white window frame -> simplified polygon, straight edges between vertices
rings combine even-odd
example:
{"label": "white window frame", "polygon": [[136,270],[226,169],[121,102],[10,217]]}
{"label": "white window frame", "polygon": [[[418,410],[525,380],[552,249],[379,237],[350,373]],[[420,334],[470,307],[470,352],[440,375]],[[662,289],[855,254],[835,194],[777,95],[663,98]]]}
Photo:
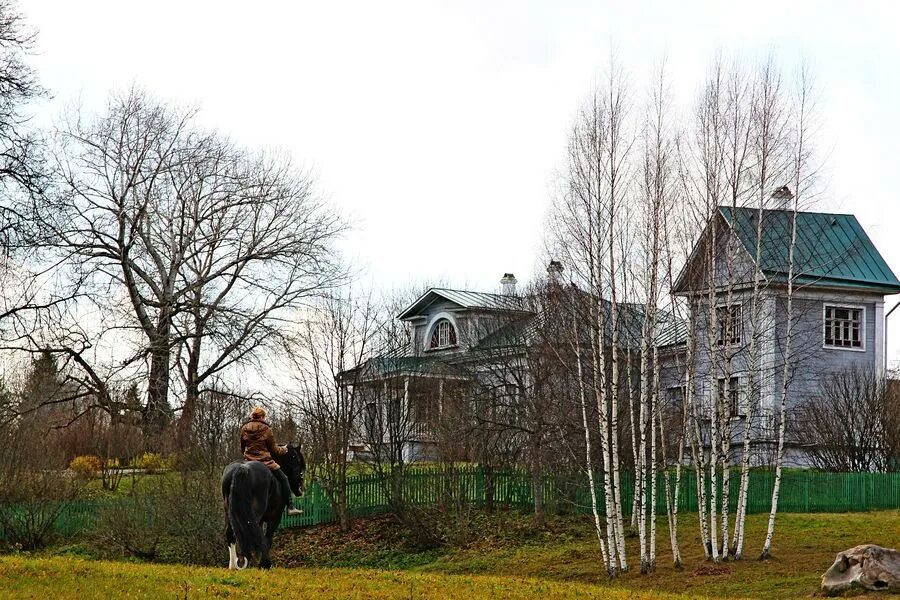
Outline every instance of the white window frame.
{"label": "white window frame", "polygon": [[[424,352],[434,352],[451,348],[459,347],[460,341],[460,332],[455,318],[450,313],[442,312],[432,318],[427,328],[423,342]],[[433,348],[431,346],[431,337],[438,330],[436,330],[444,320],[448,321],[454,332],[456,337],[456,343],[445,345],[439,345]]]}
{"label": "white window frame", "polygon": [[[720,303],[716,305],[715,310],[716,348],[722,348],[741,346],[743,343],[744,323],[743,304],[740,300],[729,303]],[[733,307],[737,307],[740,313],[738,321],[739,329],[739,334],[737,342],[733,342],[729,339],[723,340],[719,343],[719,309],[725,308],[727,311]]]}
{"label": "white window frame", "polygon": [[[822,349],[843,351],[862,352],[866,351],[867,320],[866,307],[865,305],[825,302],[823,300],[821,325],[822,337]],[[826,331],[827,309],[830,308],[860,310],[861,314],[860,340],[861,346],[859,347],[837,346],[826,343]]]}

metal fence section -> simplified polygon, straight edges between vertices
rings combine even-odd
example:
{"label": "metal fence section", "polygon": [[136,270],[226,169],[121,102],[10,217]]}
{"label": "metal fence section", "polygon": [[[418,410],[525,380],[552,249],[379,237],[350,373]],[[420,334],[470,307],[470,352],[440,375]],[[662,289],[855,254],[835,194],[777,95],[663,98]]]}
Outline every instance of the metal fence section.
{"label": "metal fence section", "polygon": [[[513,471],[493,472],[477,466],[463,466],[444,471],[435,467],[414,467],[406,469],[402,478],[392,482],[390,476],[356,475],[348,477],[347,490],[349,513],[355,517],[384,513],[390,509],[387,490],[401,490],[404,502],[417,505],[493,504],[497,509],[529,509],[533,507],[535,487],[542,488],[546,511],[557,513],[591,513],[590,494],[584,475],[553,476],[544,478],[541,486],[537,486],[529,473]],[[789,513],[854,512],[900,508],[900,473],[837,473],[806,470],[785,470],[782,477],[779,511]],[[304,497],[296,499],[295,505],[304,511],[302,515],[283,519],[284,527],[304,527],[337,521],[337,517],[325,489],[317,482],[311,482]],[[64,537],[91,530],[101,509],[118,501],[78,500],[66,503],[60,510],[53,528],[54,532]],[[751,471],[747,512],[760,513],[769,511],[774,478],[773,471]],[[683,469],[679,492],[679,513],[697,512],[697,480],[693,470]],[[634,487],[633,474],[623,471],[621,479],[623,511],[630,514]],[[730,478],[729,498],[731,510],[735,510],[740,482],[739,473],[734,472]],[[661,475],[658,479],[657,512],[665,515],[666,479]],[[604,507],[601,501],[598,510],[602,515]],[[598,498],[602,498],[602,489],[598,489]]]}

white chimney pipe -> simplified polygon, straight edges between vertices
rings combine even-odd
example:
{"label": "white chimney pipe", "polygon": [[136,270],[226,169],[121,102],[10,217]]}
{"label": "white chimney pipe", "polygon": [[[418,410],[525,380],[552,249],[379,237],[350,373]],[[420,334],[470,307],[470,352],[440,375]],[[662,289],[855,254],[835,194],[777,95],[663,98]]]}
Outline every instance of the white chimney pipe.
{"label": "white chimney pipe", "polygon": [[516,295],[516,286],[517,280],[512,273],[505,273],[500,281],[501,285],[502,293],[505,295]]}
{"label": "white chimney pipe", "polygon": [[561,262],[556,260],[551,260],[548,265],[547,270],[549,282],[553,284],[560,284],[564,268]]}

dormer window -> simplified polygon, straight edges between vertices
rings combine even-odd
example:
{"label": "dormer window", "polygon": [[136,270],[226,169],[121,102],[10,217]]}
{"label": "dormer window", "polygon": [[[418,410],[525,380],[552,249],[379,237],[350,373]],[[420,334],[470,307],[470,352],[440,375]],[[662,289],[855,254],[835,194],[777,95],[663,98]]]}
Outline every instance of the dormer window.
{"label": "dormer window", "polygon": [[442,319],[437,322],[433,328],[429,345],[430,350],[440,349],[455,346],[457,345],[457,337],[455,329],[452,323],[447,319]]}

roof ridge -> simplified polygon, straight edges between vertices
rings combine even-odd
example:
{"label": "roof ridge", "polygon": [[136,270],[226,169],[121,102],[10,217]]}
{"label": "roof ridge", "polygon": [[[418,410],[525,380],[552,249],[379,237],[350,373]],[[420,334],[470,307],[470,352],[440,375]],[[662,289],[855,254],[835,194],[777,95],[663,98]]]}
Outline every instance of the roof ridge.
{"label": "roof ridge", "polygon": [[[838,216],[849,217],[858,220],[854,213],[838,212],[808,211],[810,210],[797,210],[798,214],[832,216]],[[729,206],[718,206],[719,209],[759,212],[759,207],[753,206],[739,206],[735,207]],[[793,209],[762,208],[763,212],[786,213],[794,213]]]}
{"label": "roof ridge", "polygon": [[455,292],[467,293],[482,294],[495,296],[510,297],[515,297],[499,292],[486,292],[474,290],[470,290],[457,288],[441,287],[430,287],[425,291],[434,291],[439,290]]}

